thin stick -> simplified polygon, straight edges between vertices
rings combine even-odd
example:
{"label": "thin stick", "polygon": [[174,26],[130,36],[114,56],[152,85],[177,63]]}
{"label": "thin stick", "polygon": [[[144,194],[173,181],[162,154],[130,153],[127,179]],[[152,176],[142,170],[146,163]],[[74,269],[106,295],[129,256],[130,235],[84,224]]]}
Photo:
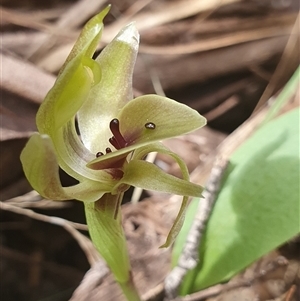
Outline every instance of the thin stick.
{"label": "thin stick", "polygon": [[91,265],[95,264],[96,262],[100,260],[100,256],[99,256],[97,251],[90,240],[85,236],[75,229],[75,227],[68,221],[62,218],[57,217],[53,216],[48,216],[34,212],[33,210],[21,208],[2,202],[0,202],[0,209],[10,211],[19,214],[25,215],[31,218],[63,227],[67,231],[71,234],[78,243],[81,248],[85,254],[88,260]]}
{"label": "thin stick", "polygon": [[77,287],[69,301],[79,301],[92,299],[92,297],[95,293],[95,290],[98,290],[100,285],[103,281],[105,276],[107,275],[109,271],[107,266],[103,260],[99,260],[101,261],[96,262],[91,268],[85,275],[79,286]]}
{"label": "thin stick", "polygon": [[288,265],[288,260],[282,256],[278,256],[275,260],[270,263],[267,267],[261,270],[252,277],[247,279],[242,279],[238,281],[233,283],[219,284],[214,286],[192,294],[182,297],[177,297],[172,301],[198,301],[206,299],[220,294],[235,289],[242,287],[249,287],[253,285],[257,281],[261,279],[270,273],[274,272],[277,268]]}
{"label": "thin stick", "polygon": [[195,268],[199,261],[198,251],[200,246],[206,224],[208,220],[220,188],[223,175],[228,163],[228,161],[219,156],[215,162],[203,194],[204,198],[200,200],[195,218],[187,237],[183,251],[180,256],[177,266],[172,270],[165,280],[165,288],[166,300],[172,300],[177,296],[177,292],[182,281],[187,272],[192,269]]}

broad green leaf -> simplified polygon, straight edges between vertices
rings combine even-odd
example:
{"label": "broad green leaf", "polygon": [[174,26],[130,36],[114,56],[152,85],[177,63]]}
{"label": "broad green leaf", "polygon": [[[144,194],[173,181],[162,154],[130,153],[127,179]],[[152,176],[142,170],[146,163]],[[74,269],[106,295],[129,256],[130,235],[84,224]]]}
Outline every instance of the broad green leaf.
{"label": "broad green leaf", "polygon": [[[181,294],[187,294],[229,279],[234,275],[265,254],[281,245],[299,233],[300,207],[299,186],[300,182],[299,121],[299,108],[298,108],[264,125],[232,155],[223,186],[218,197],[207,228],[200,252],[201,256],[199,265],[187,275],[181,289]],[[185,225],[185,231],[188,231],[189,225]]]}

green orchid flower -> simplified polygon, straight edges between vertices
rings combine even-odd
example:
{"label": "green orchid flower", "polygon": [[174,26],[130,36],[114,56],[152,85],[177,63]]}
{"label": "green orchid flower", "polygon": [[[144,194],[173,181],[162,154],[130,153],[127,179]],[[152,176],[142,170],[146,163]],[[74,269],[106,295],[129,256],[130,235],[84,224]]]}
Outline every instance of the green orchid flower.
{"label": "green orchid flower", "polygon": [[[201,196],[202,187],[190,182],[186,165],[178,156],[163,146],[159,141],[187,133],[205,125],[205,119],[195,111],[186,106],[168,98],[156,95],[146,95],[132,99],[132,73],[138,50],[139,36],[134,24],[128,24],[105,48],[95,60],[92,57],[102,34],[104,16],[110,11],[108,7],[87,23],[61,70],[53,87],[47,95],[38,112],[36,120],[38,131],[30,138],[21,155],[24,172],[34,189],[44,197],[56,200],[76,199],[84,202],[87,220],[91,237],[99,251],[110,267],[125,294],[130,280],[130,268],[119,210],[124,192],[131,186],[183,195],[182,206],[164,246],[170,246],[181,227],[187,203],[187,196]],[[178,178],[166,173],[156,166],[143,160],[149,152],[159,152],[171,156],[179,165],[182,171],[182,178]],[[59,167],[79,182],[72,187],[63,187],[60,182]]]}

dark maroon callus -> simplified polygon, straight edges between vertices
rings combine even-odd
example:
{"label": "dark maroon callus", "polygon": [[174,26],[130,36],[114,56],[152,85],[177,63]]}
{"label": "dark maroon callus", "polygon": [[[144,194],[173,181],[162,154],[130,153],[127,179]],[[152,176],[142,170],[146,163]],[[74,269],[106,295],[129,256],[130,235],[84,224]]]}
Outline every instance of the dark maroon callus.
{"label": "dark maroon callus", "polygon": [[[133,136],[137,136],[137,133],[133,134],[132,135],[131,139],[126,141],[120,131],[120,124],[118,118],[113,118],[115,119],[112,119],[109,125],[110,130],[113,135],[109,140],[112,146],[113,146],[118,150],[126,147],[134,142]],[[153,122],[148,122],[144,125],[146,129],[153,130],[157,127],[156,126]],[[112,151],[110,147],[107,147],[105,151],[106,151],[106,154],[111,153]],[[99,157],[105,155],[101,152],[96,153],[96,157]]]}
{"label": "dark maroon callus", "polygon": [[104,155],[102,152],[97,152],[96,156],[97,158]]}
{"label": "dark maroon callus", "polygon": [[112,169],[108,169],[107,172],[111,175],[113,179],[118,180],[119,180],[123,177],[124,173],[122,170],[115,168],[110,168]]}
{"label": "dark maroon callus", "polygon": [[145,124],[145,128],[148,129],[153,130],[157,127],[156,126],[153,122],[149,122]]}
{"label": "dark maroon callus", "polygon": [[120,149],[125,147],[127,146],[127,142],[126,141],[120,132],[119,124],[119,120],[115,118],[110,123],[110,129],[113,135],[113,137],[109,139],[109,141],[116,149]]}

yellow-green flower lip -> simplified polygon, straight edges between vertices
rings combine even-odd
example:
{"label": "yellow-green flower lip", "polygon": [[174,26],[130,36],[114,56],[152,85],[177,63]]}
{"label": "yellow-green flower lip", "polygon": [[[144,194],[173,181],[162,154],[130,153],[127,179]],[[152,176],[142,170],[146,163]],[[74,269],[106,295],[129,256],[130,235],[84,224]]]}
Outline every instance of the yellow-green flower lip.
{"label": "yellow-green flower lip", "polygon": [[[119,123],[119,131],[122,137],[127,143],[117,150],[96,158],[87,164],[88,167],[95,170],[109,168],[109,164],[114,164],[113,158],[116,158],[116,161],[127,156],[131,152],[136,149],[152,143],[187,133],[205,125],[207,121],[195,111],[187,106],[168,98],[156,95],[145,95],[134,99],[127,103],[122,109],[117,119]],[[152,125],[149,129],[149,124]]]}

